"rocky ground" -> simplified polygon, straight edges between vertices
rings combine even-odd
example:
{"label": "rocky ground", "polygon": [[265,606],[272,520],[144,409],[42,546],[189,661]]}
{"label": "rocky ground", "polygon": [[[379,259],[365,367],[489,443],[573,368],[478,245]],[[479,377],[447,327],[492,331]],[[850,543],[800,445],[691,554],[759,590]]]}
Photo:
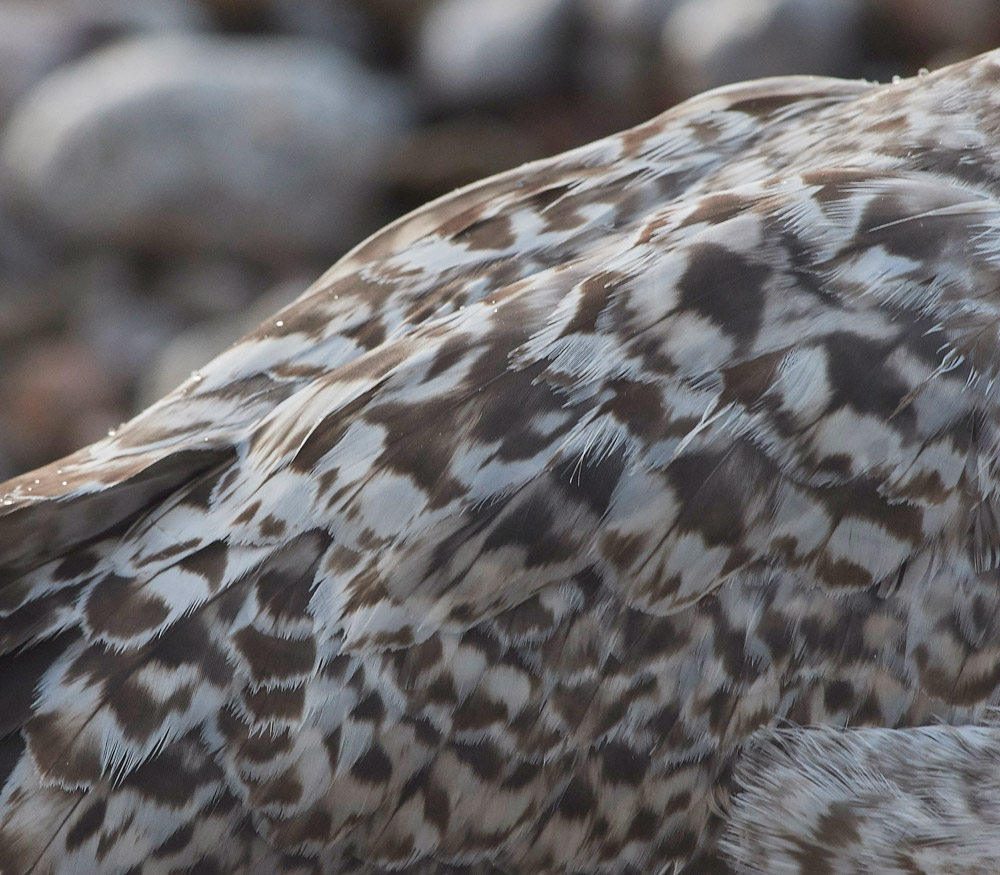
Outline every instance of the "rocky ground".
{"label": "rocky ground", "polygon": [[55,458],[100,435],[161,394],[303,288],[345,250],[394,216],[463,183],[629,126],[698,91],[734,80],[792,72],[884,79],[943,64],[1000,45],[1000,5],[991,0],[527,0],[0,0],[0,479]]}

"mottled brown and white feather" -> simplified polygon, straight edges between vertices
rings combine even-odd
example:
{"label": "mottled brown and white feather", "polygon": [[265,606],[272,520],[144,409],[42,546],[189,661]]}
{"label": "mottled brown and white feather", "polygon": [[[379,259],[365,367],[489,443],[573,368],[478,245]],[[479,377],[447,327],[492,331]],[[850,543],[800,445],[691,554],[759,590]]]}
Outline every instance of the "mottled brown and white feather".
{"label": "mottled brown and white feather", "polygon": [[[635,129],[462,190],[399,220],[350,253],[298,300],[108,439],[4,485],[0,522],[0,868],[5,873],[360,872],[467,873],[814,872],[841,845],[840,872],[865,857],[872,871],[894,871],[876,855],[913,852],[928,787],[962,791],[967,761],[996,770],[982,717],[1000,702],[1000,412],[996,384],[1000,345],[1000,53],[891,86],[796,77],[727,87],[691,100]],[[778,809],[760,812],[786,783],[799,805],[793,851]],[[860,826],[853,845],[825,833],[829,809],[847,807]],[[940,829],[996,826],[989,812],[941,809]],[[899,751],[911,746],[926,767],[918,781],[897,781]],[[1000,860],[1000,846],[969,846],[967,872]],[[886,791],[853,796],[855,770]],[[776,725],[791,727],[788,743],[767,741]]]}

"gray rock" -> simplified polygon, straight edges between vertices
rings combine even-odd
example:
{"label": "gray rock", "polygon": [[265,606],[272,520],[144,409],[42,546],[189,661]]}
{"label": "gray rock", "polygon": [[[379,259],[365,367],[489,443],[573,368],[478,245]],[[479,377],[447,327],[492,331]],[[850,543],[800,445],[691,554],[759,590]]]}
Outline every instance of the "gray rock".
{"label": "gray rock", "polygon": [[861,22],[862,0],[682,0],[666,19],[663,31],[663,46],[667,75],[673,85],[689,95],[727,83],[767,76],[795,73],[851,75]]}
{"label": "gray rock", "polygon": [[21,2],[0,3],[0,125],[6,120],[18,99],[54,67],[72,57],[76,48],[75,29],[54,4]]}
{"label": "gray rock", "polygon": [[73,60],[92,47],[94,43],[115,34],[159,30],[198,30],[210,28],[211,18],[195,0],[0,0],[0,124],[6,121],[16,101],[34,84],[58,65]]}
{"label": "gray rock", "polygon": [[119,244],[147,250],[223,250],[264,262],[336,254],[368,230],[380,164],[406,126],[408,111],[404,93],[394,82],[370,72],[326,42],[296,38],[230,38],[178,34],[140,37],[102,50],[79,63],[58,70],[37,85],[12,116],[0,145],[0,167],[19,198],[67,233],[92,244]]}
{"label": "gray rock", "polygon": [[427,15],[420,32],[417,47],[418,75],[432,101],[447,105],[502,101],[550,90],[559,85],[566,72],[572,10],[569,0],[444,0]]}

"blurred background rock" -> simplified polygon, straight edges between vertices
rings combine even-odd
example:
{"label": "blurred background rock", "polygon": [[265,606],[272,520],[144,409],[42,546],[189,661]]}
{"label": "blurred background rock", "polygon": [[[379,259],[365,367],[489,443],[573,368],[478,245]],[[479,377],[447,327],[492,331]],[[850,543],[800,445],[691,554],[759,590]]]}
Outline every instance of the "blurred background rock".
{"label": "blurred background rock", "polygon": [[800,72],[884,80],[955,60],[1000,45],[1000,3],[991,0],[208,0],[0,0],[0,479],[39,465],[94,439],[159,396],[305,287],[348,248],[391,218],[457,186],[632,125],[703,89],[751,77]]}

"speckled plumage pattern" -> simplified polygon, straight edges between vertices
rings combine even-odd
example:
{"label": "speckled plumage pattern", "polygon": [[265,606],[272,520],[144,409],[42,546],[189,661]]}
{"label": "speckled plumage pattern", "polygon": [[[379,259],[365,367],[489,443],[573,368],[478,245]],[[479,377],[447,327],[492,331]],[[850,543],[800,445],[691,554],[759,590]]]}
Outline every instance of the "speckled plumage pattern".
{"label": "speckled plumage pattern", "polygon": [[[729,87],[691,100],[638,128],[457,192],[395,223],[348,255],[301,298],[113,436],[4,486],[0,526],[0,869],[5,875],[210,873],[561,873],[846,872],[861,857],[873,872],[925,871],[867,857],[915,840],[876,793],[851,802],[859,781],[829,779],[828,763],[854,763],[877,783],[894,781],[902,751],[914,751],[912,786],[974,793],[965,775],[996,768],[988,710],[1000,701],[1000,398],[1000,53],[891,86],[796,77]],[[935,736],[911,733],[939,721],[950,725],[956,758],[919,759]],[[754,799],[792,805],[795,819],[753,810]],[[995,813],[979,813],[982,828],[1000,860]],[[956,798],[954,824],[977,806]]]}

